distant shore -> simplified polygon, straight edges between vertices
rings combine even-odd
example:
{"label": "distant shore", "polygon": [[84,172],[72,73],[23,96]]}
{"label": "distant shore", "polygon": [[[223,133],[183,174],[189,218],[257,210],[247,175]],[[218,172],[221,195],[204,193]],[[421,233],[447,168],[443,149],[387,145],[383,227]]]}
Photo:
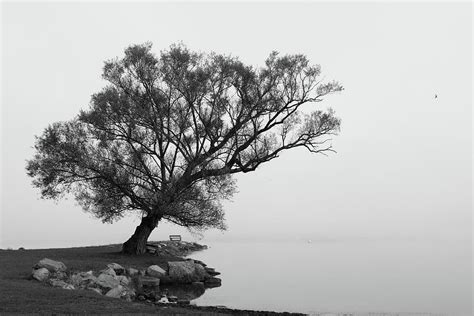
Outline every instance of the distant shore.
{"label": "distant shore", "polygon": [[[165,315],[182,314],[221,315],[303,315],[296,313],[284,313],[264,311],[241,310],[215,306],[203,306],[148,303],[135,301],[129,302],[104,296],[100,296],[85,290],[66,290],[51,287],[41,283],[35,282],[30,279],[32,267],[35,263],[44,258],[48,258],[64,262],[66,266],[76,271],[101,270],[109,263],[114,262],[126,266],[134,266],[144,268],[150,265],[159,264],[175,260],[183,260],[182,256],[199,249],[204,249],[204,246],[196,244],[193,249],[184,249],[180,252],[178,247],[174,247],[172,251],[166,251],[135,256],[120,254],[121,245],[44,249],[0,250],[0,313],[42,313],[49,314],[53,313],[66,314],[74,313],[123,314],[154,314],[158,312]],[[156,244],[169,242],[152,242]]]}

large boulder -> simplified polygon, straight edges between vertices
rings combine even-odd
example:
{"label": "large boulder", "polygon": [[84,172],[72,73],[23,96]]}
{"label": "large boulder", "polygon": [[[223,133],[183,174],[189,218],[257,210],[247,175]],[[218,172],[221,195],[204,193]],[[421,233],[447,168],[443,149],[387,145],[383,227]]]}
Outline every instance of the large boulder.
{"label": "large boulder", "polygon": [[65,264],[59,261],[55,261],[47,258],[45,258],[41,260],[34,266],[37,268],[46,268],[48,271],[53,272],[63,272],[67,270],[67,268]]}
{"label": "large boulder", "polygon": [[109,274],[103,273],[102,273],[97,277],[96,284],[103,288],[107,289],[111,289],[117,287],[119,284],[120,286],[120,281],[118,280],[113,276]]}
{"label": "large boulder", "polygon": [[203,280],[207,274],[206,273],[204,267],[198,264],[194,263],[195,262],[190,260],[188,261],[182,261],[168,262],[169,269],[168,273],[170,278],[173,282],[180,283],[190,283]]}
{"label": "large boulder", "polygon": [[50,273],[48,269],[44,268],[38,268],[40,269],[33,270],[32,277],[37,280],[41,282],[46,280],[49,277]]}
{"label": "large boulder", "polygon": [[159,277],[158,278],[163,276],[166,275],[166,271],[157,265],[152,265],[147,268],[146,273],[148,276],[157,277]]}

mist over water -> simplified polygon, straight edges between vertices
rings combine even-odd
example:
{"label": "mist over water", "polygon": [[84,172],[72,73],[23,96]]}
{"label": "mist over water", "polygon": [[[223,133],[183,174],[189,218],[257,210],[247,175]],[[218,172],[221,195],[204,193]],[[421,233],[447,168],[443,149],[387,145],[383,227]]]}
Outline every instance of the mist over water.
{"label": "mist over water", "polygon": [[202,260],[222,273],[222,287],[207,290],[205,294],[194,302],[198,305],[222,305],[233,308],[318,313],[326,312],[345,313],[429,313],[436,315],[471,315],[470,278],[470,255],[468,249],[469,243],[451,242],[364,240],[338,240],[340,241],[284,242],[220,242],[210,243],[210,249],[190,255],[191,258]]}

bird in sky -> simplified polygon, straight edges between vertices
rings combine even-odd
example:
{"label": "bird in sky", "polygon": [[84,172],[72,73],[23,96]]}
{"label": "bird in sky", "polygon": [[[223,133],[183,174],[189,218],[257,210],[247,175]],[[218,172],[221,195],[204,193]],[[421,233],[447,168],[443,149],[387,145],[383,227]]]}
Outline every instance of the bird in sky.
{"label": "bird in sky", "polygon": [[436,93],[435,95],[435,99],[439,98],[438,97]]}

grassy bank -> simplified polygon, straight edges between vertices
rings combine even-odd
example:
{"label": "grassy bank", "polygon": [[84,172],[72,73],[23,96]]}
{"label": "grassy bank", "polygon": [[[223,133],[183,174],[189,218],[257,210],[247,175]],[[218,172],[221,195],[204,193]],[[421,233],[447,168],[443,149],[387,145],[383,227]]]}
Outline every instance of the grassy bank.
{"label": "grassy bank", "polygon": [[115,262],[125,266],[131,266],[139,268],[145,268],[150,265],[155,264],[166,266],[166,262],[180,260],[181,258],[169,255],[156,255],[146,254],[139,256],[132,256],[120,254],[120,245],[107,246],[55,249],[15,250],[0,250],[0,314],[12,313],[75,314],[145,314],[184,315],[188,314],[207,315],[224,315],[228,314],[239,315],[266,314],[270,315],[275,313],[225,309],[210,307],[198,307],[160,306],[138,302],[127,302],[119,299],[109,298],[90,291],[82,290],[67,290],[51,287],[45,284],[29,279],[33,265],[43,258],[48,258],[61,261],[70,269],[74,271],[103,270],[110,262]]}

